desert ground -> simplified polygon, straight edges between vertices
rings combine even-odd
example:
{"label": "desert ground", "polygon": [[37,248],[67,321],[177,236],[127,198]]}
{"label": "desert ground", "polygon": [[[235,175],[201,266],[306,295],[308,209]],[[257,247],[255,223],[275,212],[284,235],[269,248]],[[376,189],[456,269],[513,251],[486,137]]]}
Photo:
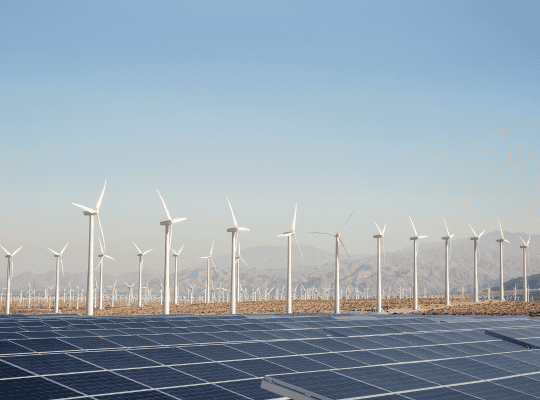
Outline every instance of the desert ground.
{"label": "desert ground", "polygon": [[[438,315],[520,315],[535,316],[540,313],[540,301],[533,301],[529,302],[515,301],[483,300],[477,303],[468,298],[461,298],[451,299],[452,306],[445,306],[442,298],[428,298],[418,298],[421,310],[416,312],[412,311],[412,299],[385,299],[382,303],[383,309],[386,313]],[[243,301],[237,303],[237,314],[277,314],[285,312],[285,300],[271,300],[269,301]],[[182,303],[178,305],[170,304],[170,314],[229,314],[229,302],[207,304],[203,303],[197,304]],[[129,306],[125,305],[105,306],[102,311],[94,307],[94,315],[123,315],[162,314],[162,307],[159,302],[140,307],[133,305]],[[334,300],[293,300],[293,309],[294,313],[334,313]],[[373,313],[376,308],[376,299],[361,299],[359,300],[341,300],[341,313]],[[46,307],[34,307],[28,308],[21,304],[11,308],[10,313],[15,314],[53,314],[55,309]],[[70,306],[60,306],[61,314],[87,314],[83,305],[76,309],[74,303]],[[0,306],[0,313],[5,313],[5,308]]]}

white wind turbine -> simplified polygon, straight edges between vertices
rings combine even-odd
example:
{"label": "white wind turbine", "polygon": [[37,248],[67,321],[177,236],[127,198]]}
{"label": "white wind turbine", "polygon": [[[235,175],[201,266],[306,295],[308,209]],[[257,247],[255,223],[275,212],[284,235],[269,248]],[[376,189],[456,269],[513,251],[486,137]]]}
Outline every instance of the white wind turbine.
{"label": "white wind turbine", "polygon": [[[244,263],[249,269],[249,266],[245,260],[241,257],[241,244],[238,237],[237,244],[238,242],[238,256],[236,256],[236,261],[237,281],[237,290],[240,291],[240,261],[244,262]],[[239,296],[238,300],[236,301],[241,301]]]}
{"label": "white wind turbine", "polygon": [[381,274],[380,251],[380,242],[382,238],[384,241],[384,234],[386,226],[385,222],[382,232],[376,222],[374,222],[379,232],[379,235],[375,235],[372,237],[377,238],[377,313],[382,313],[382,300],[381,287],[382,283]]}
{"label": "white wind turbine", "polygon": [[447,236],[442,238],[442,240],[445,240],[445,266],[446,264],[445,273],[445,305],[450,306],[450,300],[449,277],[449,260],[450,256],[449,249],[449,243],[455,234],[450,234],[446,223],[444,217],[443,219],[447,232]]}
{"label": "white wind turbine", "polygon": [[528,287],[526,269],[526,250],[528,249],[531,237],[529,235],[529,239],[526,243],[520,235],[520,238],[522,241],[524,245],[519,247],[524,250],[523,251],[523,301],[526,302],[528,301]]}
{"label": "white wind turbine", "polygon": [[504,301],[504,289],[503,270],[503,252],[504,242],[510,243],[509,241],[504,238],[504,236],[501,224],[499,219],[499,223],[501,234],[501,239],[496,240],[500,245],[500,297],[501,301]]}
{"label": "white wind turbine", "polygon": [[[105,184],[96,206],[95,210],[75,203],[71,203],[84,210],[83,214],[86,216],[89,216],[89,240],[88,263],[87,293],[86,304],[86,315],[93,315],[93,291],[92,282],[94,281],[93,274],[94,269],[93,264],[93,239],[94,221],[93,216],[97,217],[100,228],[102,234],[102,238],[104,239],[102,227],[99,217],[99,210],[104,194],[106,186],[106,180]],[[104,247],[105,245],[105,239],[104,241]]]}
{"label": "white wind turbine", "polygon": [[341,242],[342,245],[351,262],[350,258],[342,240],[341,239],[340,234],[354,213],[356,211],[353,211],[341,229],[338,233],[314,232],[310,232],[308,233],[324,234],[331,235],[335,237],[335,313],[338,314],[340,313],[340,293],[339,270],[339,243]]}
{"label": "white wind turbine", "polygon": [[134,283],[133,282],[130,286],[126,281],[125,283],[128,288],[128,304],[126,305],[130,306],[131,304],[132,293],[132,289],[134,285]]}
{"label": "white wind turbine", "polygon": [[170,248],[174,255],[172,256],[175,257],[175,274],[174,293],[174,304],[176,305],[180,304],[178,302],[178,258],[184,246],[184,244],[181,249],[177,252],[174,249]]}
{"label": "white wind turbine", "polygon": [[152,251],[153,249],[148,250],[144,252],[142,252],[134,242],[133,243],[136,248],[138,252],[137,256],[139,257],[139,275],[138,296],[138,306],[142,308],[142,296],[143,298],[142,291],[143,287],[142,286],[142,278],[143,260],[143,256],[148,253]]}
{"label": "white wind turbine", "polygon": [[473,232],[474,236],[474,237],[469,238],[474,241],[474,300],[475,302],[479,302],[478,295],[478,276],[477,272],[478,258],[477,254],[478,246],[478,242],[482,235],[484,234],[485,230],[480,233],[480,235],[477,235],[471,225],[469,224],[470,227]]}
{"label": "white wind turbine", "polygon": [[415,235],[409,239],[413,241],[413,310],[415,311],[419,310],[418,303],[418,289],[417,264],[418,242],[419,239],[429,237],[421,234],[421,236],[418,235],[413,222],[410,216],[409,216]]}
{"label": "white wind turbine", "polygon": [[56,279],[55,300],[55,313],[59,313],[59,280],[60,264],[62,267],[62,274],[63,272],[63,263],[61,258],[64,252],[68,245],[68,243],[67,242],[65,246],[60,253],[58,253],[53,250],[49,248],[46,248],[53,253],[55,258],[56,258]]}
{"label": "white wind turbine", "polygon": [[103,277],[104,263],[104,259],[105,257],[113,260],[116,261],[114,258],[106,254],[105,253],[101,241],[98,236],[98,240],[100,245],[101,252],[102,253],[97,256],[100,258],[100,263],[97,265],[100,266],[100,274],[99,295],[99,310],[103,310]]}
{"label": "white wind turbine", "polygon": [[230,302],[230,314],[236,314],[237,284],[235,262],[236,264],[236,240],[238,231],[249,231],[249,229],[244,227],[239,227],[229,200],[226,198],[229,204],[235,227],[227,229],[227,232],[232,232],[232,243],[231,266],[231,279]]}
{"label": "white wind turbine", "polygon": [[4,248],[1,245],[0,247],[5,251],[6,255],[5,257],[8,258],[7,271],[7,280],[6,307],[6,314],[9,314],[10,309],[11,293],[11,276],[13,272],[13,261],[11,260],[15,255],[23,246],[20,247],[15,251],[11,254]]}
{"label": "white wind turbine", "polygon": [[291,268],[292,260],[292,247],[291,249],[292,237],[294,236],[296,242],[303,260],[304,260],[299,243],[295,235],[295,231],[297,208],[297,203],[295,206],[295,211],[292,224],[292,228],[290,232],[285,232],[277,237],[286,236],[288,241],[287,256],[287,294],[286,309],[286,313],[291,314],[292,312],[292,266]]}
{"label": "white wind turbine", "polygon": [[212,246],[209,255],[210,256],[202,257],[198,257],[203,259],[207,259],[207,271],[205,295],[205,303],[209,303],[210,301],[210,261],[211,261],[215,268],[216,268],[212,258],[212,255],[214,243],[213,241]]}
{"label": "white wind turbine", "polygon": [[162,202],[168,219],[159,223],[165,227],[165,255],[164,278],[164,287],[163,314],[168,316],[169,312],[170,293],[169,288],[169,257],[170,247],[172,239],[172,228],[175,223],[183,221],[188,218],[180,218],[172,219],[172,218],[162,197],[158,191],[157,191],[160,198]]}

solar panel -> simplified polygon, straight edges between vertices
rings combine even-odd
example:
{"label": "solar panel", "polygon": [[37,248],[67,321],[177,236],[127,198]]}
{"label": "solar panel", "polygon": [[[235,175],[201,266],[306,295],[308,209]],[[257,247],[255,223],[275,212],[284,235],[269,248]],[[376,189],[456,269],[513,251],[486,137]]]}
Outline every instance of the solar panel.
{"label": "solar panel", "polygon": [[274,357],[267,360],[269,361],[294,371],[300,372],[327,370],[332,368],[326,365],[302,356],[288,356],[286,357]]}
{"label": "solar panel", "polygon": [[187,373],[192,376],[210,382],[232,381],[253,378],[253,376],[247,373],[220,363],[208,363],[206,364],[200,364],[176,366],[172,366],[171,368]]}
{"label": "solar panel", "polygon": [[41,377],[31,377],[27,378],[4,380],[1,383],[1,392],[4,396],[7,394],[11,396],[15,399],[32,399],[55,398],[64,398],[81,396],[82,394]]}
{"label": "solar panel", "polygon": [[284,367],[263,359],[252,359],[254,360],[232,361],[224,364],[230,367],[234,368],[252,375],[261,378],[267,375],[280,374],[293,372],[289,369]]}
{"label": "solar panel", "polygon": [[[100,367],[80,360],[70,355],[69,354],[58,354],[34,355],[7,357],[3,359],[5,361],[32,372],[40,375],[51,374],[58,374],[74,372],[96,371],[101,369]],[[29,374],[21,375],[22,377]]]}
{"label": "solar panel", "polygon": [[168,389],[164,389],[163,392],[167,393],[177,398],[195,400],[233,400],[240,399],[245,400],[245,397],[218,386],[211,384],[207,384],[205,385],[191,386]]}
{"label": "solar panel", "polygon": [[116,373],[125,377],[153,388],[160,388],[180,386],[199,384],[206,383],[202,380],[175,369],[167,367],[146,367],[148,368],[143,368],[120,370],[115,370]]}
{"label": "solar panel", "polygon": [[97,366],[108,369],[118,369],[130,367],[135,367],[156,366],[158,363],[147,358],[142,357],[129,351],[119,350],[121,351],[114,351],[86,352],[73,354],[72,356]]}

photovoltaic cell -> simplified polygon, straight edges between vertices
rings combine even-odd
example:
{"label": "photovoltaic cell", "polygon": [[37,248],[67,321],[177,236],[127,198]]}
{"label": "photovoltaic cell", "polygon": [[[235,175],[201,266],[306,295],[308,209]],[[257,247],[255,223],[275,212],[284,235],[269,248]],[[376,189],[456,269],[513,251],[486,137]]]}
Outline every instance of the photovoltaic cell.
{"label": "photovoltaic cell", "polygon": [[251,378],[254,376],[244,372],[219,363],[210,363],[208,364],[200,364],[176,366],[170,367],[180,371],[181,371],[208,382],[216,382],[238,380]]}
{"label": "photovoltaic cell", "polygon": [[97,397],[97,399],[102,400],[170,400],[174,399],[174,398],[166,394],[160,392],[156,390],[146,390],[148,391],[143,391],[124,393],[115,394],[102,396]]}
{"label": "photovoltaic cell", "polygon": [[269,344],[256,342],[252,342],[250,343],[244,343],[230,344],[227,346],[236,349],[249,354],[255,357],[273,357],[290,355],[294,354],[278,347],[273,346]]}
{"label": "photovoltaic cell", "polygon": [[401,372],[384,366],[377,366],[375,367],[369,367],[338,370],[338,373],[358,380],[384,389],[392,392],[399,391],[411,390],[436,386],[437,384]]}
{"label": "photovoltaic cell", "polygon": [[82,349],[106,349],[122,347],[117,344],[100,337],[81,337],[79,338],[67,338],[61,339],[64,341],[78,347]]}
{"label": "photovoltaic cell", "polygon": [[456,371],[445,368],[429,362],[423,362],[419,363],[415,363],[387,366],[390,368],[430,381],[439,385],[449,385],[477,381],[480,379]]}
{"label": "photovoltaic cell", "polygon": [[[29,376],[33,375],[32,374],[28,372],[16,367],[6,363],[7,362],[1,361],[0,362],[0,379],[20,377]],[[9,359],[4,359],[5,361],[9,361]],[[1,382],[0,384],[0,391],[1,389]]]}
{"label": "photovoltaic cell", "polygon": [[482,379],[489,379],[498,378],[511,375],[509,372],[492,366],[478,362],[468,358],[461,358],[457,359],[451,359],[439,361],[434,361],[435,364],[451,369]]}
{"label": "photovoltaic cell", "polygon": [[9,393],[13,399],[22,399],[26,400],[37,399],[54,399],[72,397],[81,396],[80,394],[74,391],[40,377],[32,377],[26,378],[8,380],[1,381],[1,391],[4,395]]}
{"label": "photovoltaic cell", "polygon": [[227,390],[221,387],[211,384],[204,385],[192,386],[169,389],[164,389],[163,391],[177,398],[195,400],[233,400],[240,399],[245,400],[245,397]]}
{"label": "photovoltaic cell", "polygon": [[474,396],[475,396],[481,399],[490,400],[508,399],[517,400],[528,400],[537,399],[537,398],[521,392],[510,389],[495,383],[487,382],[481,382],[473,384],[464,385],[453,388],[454,390]]}
{"label": "photovoltaic cell", "polygon": [[141,356],[166,365],[176,365],[194,363],[209,362],[210,360],[187,351],[176,348],[155,348],[151,349],[130,350],[133,353]]}
{"label": "photovoltaic cell", "polygon": [[414,400],[431,400],[435,399],[440,400],[477,400],[477,397],[474,397],[450,388],[435,388],[437,389],[426,390],[414,392],[410,392],[406,394],[407,398]]}
{"label": "photovoltaic cell", "polygon": [[208,345],[206,346],[190,346],[187,350],[191,352],[214,361],[221,361],[234,360],[247,359],[254,358],[254,356],[224,345]]}
{"label": "photovoltaic cell", "polygon": [[323,354],[306,355],[305,357],[324,364],[329,366],[333,368],[351,368],[363,366],[368,365],[367,363],[364,363],[337,353],[327,353]]}
{"label": "photovoltaic cell", "polygon": [[44,355],[35,355],[11,357],[4,358],[3,360],[40,375],[53,374],[58,374],[76,372],[93,371],[100,370],[101,368],[85,362],[66,354],[48,354]]}
{"label": "photovoltaic cell", "polygon": [[79,374],[56,375],[49,378],[61,384],[89,395],[112,393],[144,389],[147,387],[137,383],[108,371],[102,372],[94,372]]}
{"label": "photovoltaic cell", "polygon": [[288,357],[275,357],[267,360],[269,361],[294,371],[301,372],[314,371],[327,370],[332,368],[326,365],[302,356],[290,356]]}
{"label": "photovoltaic cell", "polygon": [[230,367],[237,369],[257,377],[261,378],[267,375],[280,374],[293,372],[289,369],[281,366],[266,360],[258,359],[253,360],[237,361],[231,361],[224,364]]}
{"label": "photovoltaic cell", "polygon": [[112,351],[90,352],[72,354],[79,359],[99,366],[108,369],[120,369],[129,367],[131,368],[160,365],[154,361],[150,360],[127,351]]}
{"label": "photovoltaic cell", "polygon": [[156,367],[154,368],[144,368],[120,370],[115,371],[116,373],[153,388],[159,388],[179,386],[190,385],[204,383],[204,381],[172,368],[166,367]]}

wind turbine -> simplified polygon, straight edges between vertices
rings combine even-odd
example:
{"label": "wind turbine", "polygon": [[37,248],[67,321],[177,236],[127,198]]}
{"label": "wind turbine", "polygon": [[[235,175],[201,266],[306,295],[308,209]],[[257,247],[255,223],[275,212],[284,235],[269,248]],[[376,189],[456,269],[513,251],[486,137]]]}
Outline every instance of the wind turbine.
{"label": "wind turbine", "polygon": [[53,250],[49,248],[46,248],[53,253],[55,258],[56,258],[56,279],[55,300],[55,313],[59,313],[59,281],[60,263],[62,266],[62,273],[63,271],[63,263],[61,258],[63,253],[69,244],[67,242],[65,246],[60,253],[58,253]]}
{"label": "wind turbine", "polygon": [[177,252],[175,250],[171,248],[171,250],[174,254],[173,257],[175,257],[175,275],[174,294],[174,304],[178,306],[178,258],[184,246],[184,244],[181,249]]}
{"label": "wind turbine", "polygon": [[249,229],[244,227],[239,227],[233,211],[232,207],[228,198],[226,198],[228,202],[230,208],[234,223],[235,227],[227,229],[227,232],[232,232],[232,243],[231,266],[231,279],[230,302],[230,314],[236,314],[236,306],[237,288],[235,263],[236,261],[236,240],[238,231],[249,231]]}
{"label": "wind turbine", "polygon": [[132,293],[132,289],[134,285],[134,283],[133,282],[130,286],[126,281],[125,283],[128,288],[129,288],[128,297],[128,306],[132,305],[131,304]]}
{"label": "wind turbine", "polygon": [[303,255],[299,244],[295,235],[295,229],[297,209],[297,203],[295,206],[295,211],[292,224],[292,228],[290,232],[285,232],[277,237],[286,236],[288,244],[287,253],[287,292],[286,311],[287,315],[292,313],[292,269],[291,265],[292,261],[292,250],[291,246],[292,240],[293,235],[300,251],[303,261],[304,261]]}
{"label": "wind turbine", "polygon": [[[99,217],[99,211],[105,190],[106,186],[106,181],[96,206],[95,210],[75,203],[71,203],[84,210],[83,214],[86,216],[89,216],[89,240],[88,263],[87,293],[86,304],[86,315],[93,315],[93,291],[92,282],[94,281],[93,274],[93,239],[94,221],[93,216],[95,215],[97,217],[103,239],[104,239],[102,227]],[[105,239],[104,241],[104,247],[105,245]]]}
{"label": "wind turbine", "polygon": [[164,278],[164,287],[163,314],[168,316],[169,312],[170,293],[169,290],[169,258],[170,246],[172,239],[172,229],[174,224],[182,221],[188,218],[180,218],[172,219],[172,218],[160,193],[157,191],[160,198],[162,202],[168,219],[159,223],[165,227],[165,255]]}
{"label": "wind turbine", "polygon": [[379,232],[379,235],[375,235],[372,237],[377,238],[377,306],[376,313],[382,313],[382,300],[381,287],[382,283],[381,274],[380,251],[380,242],[382,238],[384,241],[384,234],[386,226],[385,222],[382,232],[376,222],[374,222]]}
{"label": "wind turbine", "polygon": [[335,313],[338,314],[340,313],[340,293],[339,270],[339,241],[342,245],[351,262],[350,258],[342,240],[341,239],[340,234],[354,213],[356,211],[353,211],[341,229],[338,233],[314,232],[308,232],[311,233],[331,235],[335,237]]}
{"label": "wind turbine", "polygon": [[209,303],[210,301],[210,261],[211,261],[215,268],[215,265],[212,258],[212,255],[214,243],[213,241],[212,246],[208,257],[198,257],[203,259],[207,259],[207,278],[205,296],[205,303]]}
{"label": "wind turbine", "polygon": [[477,235],[471,225],[469,224],[470,227],[473,232],[474,236],[474,237],[469,238],[474,241],[474,300],[475,302],[479,302],[478,295],[478,285],[477,266],[478,260],[477,253],[478,245],[478,241],[481,237],[484,234],[485,230],[479,235]]}
{"label": "wind turbine", "polygon": [[8,258],[7,273],[7,280],[6,307],[6,314],[9,314],[10,307],[11,293],[11,276],[13,272],[13,262],[11,259],[23,246],[19,247],[16,251],[11,254],[4,248],[0,246],[5,252],[7,255],[4,257]]}
{"label": "wind turbine", "polygon": [[500,297],[501,301],[504,301],[504,290],[503,271],[503,246],[504,242],[510,243],[509,241],[504,238],[504,236],[501,224],[499,219],[499,222],[501,234],[501,239],[496,240],[500,245]]}
{"label": "wind turbine", "polygon": [[526,243],[520,236],[520,238],[522,241],[524,245],[519,247],[524,250],[523,251],[523,301],[526,302],[528,301],[528,288],[526,270],[526,251],[529,245],[531,237],[529,235],[529,239]]}
{"label": "wind turbine", "polygon": [[442,240],[445,240],[445,266],[446,264],[445,273],[445,304],[446,306],[450,306],[450,300],[449,277],[449,243],[455,234],[450,234],[446,223],[444,217],[443,219],[447,231],[447,235],[446,237],[442,237]]}
{"label": "wind turbine", "polygon": [[105,257],[113,260],[116,261],[114,258],[106,254],[105,253],[101,241],[98,236],[99,245],[100,244],[101,253],[97,256],[101,259],[99,264],[100,266],[100,272],[99,303],[99,310],[103,310],[103,279],[104,259]]}
{"label": "wind turbine", "polygon": [[410,216],[409,216],[415,235],[409,239],[413,241],[413,311],[419,311],[418,302],[418,293],[417,272],[417,264],[418,242],[419,239],[429,237],[421,234],[421,236],[418,235],[413,222]]}
{"label": "wind turbine", "polygon": [[134,242],[133,243],[139,253],[137,255],[139,258],[139,276],[138,297],[138,307],[142,307],[142,278],[143,260],[143,256],[153,250],[153,249],[148,250],[144,253],[138,248]]}

